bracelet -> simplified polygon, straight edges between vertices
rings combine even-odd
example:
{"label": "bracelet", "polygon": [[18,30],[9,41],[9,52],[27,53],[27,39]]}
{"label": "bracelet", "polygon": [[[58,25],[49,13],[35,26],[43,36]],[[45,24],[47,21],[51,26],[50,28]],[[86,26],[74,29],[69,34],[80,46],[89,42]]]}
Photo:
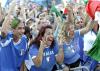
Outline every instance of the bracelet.
{"label": "bracelet", "polygon": [[67,66],[65,64],[62,64],[58,66],[63,69],[64,68]]}

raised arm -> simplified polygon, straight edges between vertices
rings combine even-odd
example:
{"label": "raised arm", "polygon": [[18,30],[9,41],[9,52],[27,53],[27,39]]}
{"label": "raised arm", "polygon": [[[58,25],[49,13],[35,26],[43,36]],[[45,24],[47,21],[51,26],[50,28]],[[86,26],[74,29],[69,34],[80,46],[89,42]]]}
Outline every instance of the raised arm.
{"label": "raised arm", "polygon": [[80,32],[81,35],[83,35],[91,30],[94,26],[94,25],[97,21],[90,20],[86,26],[86,27],[81,29]]}
{"label": "raised arm", "polygon": [[31,60],[34,62],[34,63],[36,67],[40,67],[41,64],[43,59],[43,53],[45,46],[46,48],[45,42],[46,41],[42,40],[40,46],[40,48],[39,48],[37,56]]}
{"label": "raised arm", "polygon": [[7,16],[6,16],[4,21],[2,27],[1,31],[6,35],[8,33],[10,24],[12,22],[9,21],[10,17],[11,13],[12,14],[16,4],[16,0],[13,0],[10,7],[9,8]]}
{"label": "raised arm", "polygon": [[2,15],[2,11],[1,2],[0,5],[0,21],[1,21],[3,16]]}
{"label": "raised arm", "polygon": [[68,5],[67,9],[68,7],[68,22],[74,23],[74,16],[73,13],[74,15],[73,10],[73,5],[69,4]]}
{"label": "raised arm", "polygon": [[26,21],[26,17],[25,6],[26,6],[24,2],[26,1],[22,0],[21,0],[20,5],[21,9],[20,13],[21,11],[21,18],[24,20],[22,21]]}

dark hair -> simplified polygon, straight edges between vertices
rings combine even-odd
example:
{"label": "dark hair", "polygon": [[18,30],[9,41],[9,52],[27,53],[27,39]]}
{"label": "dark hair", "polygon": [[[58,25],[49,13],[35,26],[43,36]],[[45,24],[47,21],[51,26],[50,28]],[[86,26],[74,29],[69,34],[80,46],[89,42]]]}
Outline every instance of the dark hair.
{"label": "dark hair", "polygon": [[[40,45],[40,39],[41,41],[43,36],[44,36],[46,29],[50,28],[51,30],[52,28],[52,26],[50,25],[46,25],[48,26],[42,26],[40,30],[39,31],[38,35],[37,36],[30,44],[31,47],[32,44],[36,44],[38,49],[39,49]],[[53,48],[55,43],[54,39],[50,47]]]}
{"label": "dark hair", "polygon": [[32,39],[31,29],[27,26],[25,26],[25,30],[24,34],[29,38],[27,39]]}
{"label": "dark hair", "polygon": [[99,24],[96,25],[98,25],[97,28],[97,33],[99,30]]}
{"label": "dark hair", "polygon": [[97,31],[94,31],[94,29],[91,30],[96,34],[98,33],[99,29],[99,24],[97,22]]}
{"label": "dark hair", "polygon": [[2,25],[5,19],[2,19],[0,22],[0,27],[2,27]]}

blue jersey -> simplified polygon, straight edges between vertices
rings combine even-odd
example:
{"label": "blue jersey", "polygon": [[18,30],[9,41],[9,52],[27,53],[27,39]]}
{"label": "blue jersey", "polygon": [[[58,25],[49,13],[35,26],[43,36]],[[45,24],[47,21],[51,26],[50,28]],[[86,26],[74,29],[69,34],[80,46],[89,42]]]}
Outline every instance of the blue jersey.
{"label": "blue jersey", "polygon": [[27,50],[28,44],[27,46],[28,42],[27,37],[24,35],[23,34],[20,40],[19,38],[19,41],[17,43],[13,42],[15,47],[15,51],[16,55],[15,54],[16,59],[17,63],[16,61],[17,65],[16,63],[18,69],[20,69],[21,66],[24,61],[24,60],[28,58],[28,54]]}
{"label": "blue jersey", "polygon": [[76,62],[80,57],[79,52],[80,48],[79,50],[79,38],[80,34],[78,30],[76,32],[75,30],[74,37],[70,42],[69,44],[65,42],[63,45],[64,53],[64,63],[69,64]]}
{"label": "blue jersey", "polygon": [[[2,47],[0,45],[0,71],[1,69],[1,49]],[[1,34],[0,36],[0,42],[1,40]]]}
{"label": "blue jersey", "polygon": [[[5,39],[0,40],[0,71],[16,71],[16,64],[15,61],[16,63],[15,59],[14,55],[15,55],[13,42],[12,37],[12,33],[8,33],[8,34]],[[1,36],[0,39],[2,38]]]}
{"label": "blue jersey", "polygon": [[[52,49],[49,47],[45,48],[43,52],[43,56],[42,65],[41,63],[40,67],[36,67],[35,65],[32,66],[30,71],[51,71],[56,62],[56,60],[55,56],[57,55],[58,51],[58,45],[56,43],[53,49]],[[29,53],[30,53],[32,59],[38,55],[38,51],[40,50],[38,50],[36,45],[35,44],[31,46],[30,49]],[[34,62],[33,61],[33,63],[34,63]]]}

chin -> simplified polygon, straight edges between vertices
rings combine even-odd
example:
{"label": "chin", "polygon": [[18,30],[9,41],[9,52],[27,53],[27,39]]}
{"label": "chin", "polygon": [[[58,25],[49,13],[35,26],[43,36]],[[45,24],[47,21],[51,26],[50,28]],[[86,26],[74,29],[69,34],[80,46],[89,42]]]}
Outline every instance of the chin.
{"label": "chin", "polygon": [[75,38],[73,37],[75,36],[70,36],[71,39]]}
{"label": "chin", "polygon": [[50,41],[48,41],[47,44],[49,46],[53,43]]}

